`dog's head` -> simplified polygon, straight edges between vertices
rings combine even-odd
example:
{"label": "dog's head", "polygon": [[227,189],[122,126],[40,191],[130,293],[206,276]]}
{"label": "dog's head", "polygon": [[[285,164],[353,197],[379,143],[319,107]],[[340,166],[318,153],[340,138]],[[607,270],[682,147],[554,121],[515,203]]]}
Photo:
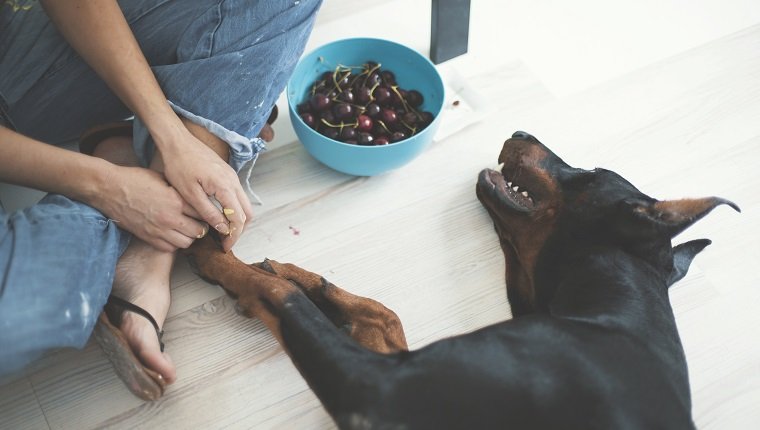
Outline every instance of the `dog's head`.
{"label": "dog's head", "polygon": [[671,239],[719,205],[726,203],[738,211],[738,206],[727,200],[715,197],[669,201],[659,201],[644,194],[615,172],[603,169],[585,170],[571,167],[535,138],[525,132],[517,132],[505,142],[498,160],[503,166],[500,172],[486,168],[479,175],[476,193],[493,220],[506,260],[508,294],[514,315],[546,309],[553,289],[552,268],[567,262],[580,253],[610,247],[621,249],[646,261],[662,275],[668,286],[684,276],[693,257],[711,242],[705,239],[688,242],[672,248]]}

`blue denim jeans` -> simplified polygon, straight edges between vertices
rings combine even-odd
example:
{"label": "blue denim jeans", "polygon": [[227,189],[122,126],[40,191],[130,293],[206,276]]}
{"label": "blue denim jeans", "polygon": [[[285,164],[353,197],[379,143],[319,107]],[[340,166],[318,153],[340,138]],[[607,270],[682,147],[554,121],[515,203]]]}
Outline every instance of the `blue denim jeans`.
{"label": "blue denim jeans", "polygon": [[[322,0],[189,0],[180,2],[165,0],[122,0],[120,6],[172,108],[180,115],[200,124],[229,144],[231,166],[246,178],[265,143],[257,137],[303,51]],[[129,237],[95,210],[61,196],[48,196],[38,205],[26,211],[9,214],[0,211],[0,376],[17,369],[50,348],[65,346],[83,347],[111,288],[114,266]],[[0,5],[0,124],[52,145],[75,141],[88,127],[131,117],[132,113],[60,36],[37,1],[25,0],[17,3],[28,7],[14,8],[6,2]],[[156,149],[142,121],[135,118],[133,142],[138,157],[146,167]]]}
{"label": "blue denim jeans", "polygon": [[117,260],[128,244],[129,236],[94,208],[58,195],[50,194],[30,208],[8,214],[0,206],[0,375],[17,370],[49,349],[61,347],[84,347],[110,291]]}

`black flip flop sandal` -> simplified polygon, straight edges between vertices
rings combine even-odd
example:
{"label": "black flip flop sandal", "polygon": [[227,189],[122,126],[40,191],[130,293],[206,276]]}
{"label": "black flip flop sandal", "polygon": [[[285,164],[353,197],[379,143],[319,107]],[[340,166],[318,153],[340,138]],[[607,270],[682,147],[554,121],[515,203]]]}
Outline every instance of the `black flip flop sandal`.
{"label": "black flip flop sandal", "polygon": [[156,400],[162,396],[167,384],[162,375],[144,366],[140,360],[133,352],[126,338],[119,328],[121,321],[124,312],[133,312],[147,319],[154,327],[163,353],[164,347],[162,340],[163,332],[159,327],[152,315],[142,308],[118,297],[111,295],[96,325],[94,333],[96,339],[112,363],[114,370],[130,391],[139,398],[150,401]]}

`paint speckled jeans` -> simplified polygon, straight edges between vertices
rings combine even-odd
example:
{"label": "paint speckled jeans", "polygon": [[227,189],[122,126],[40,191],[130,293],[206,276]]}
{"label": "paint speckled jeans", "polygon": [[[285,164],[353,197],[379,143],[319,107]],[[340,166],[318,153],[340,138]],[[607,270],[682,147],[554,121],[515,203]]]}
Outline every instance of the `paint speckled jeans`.
{"label": "paint speckled jeans", "polygon": [[[264,143],[257,137],[303,50],[322,0],[124,0],[119,3],[170,104],[177,113],[207,128],[230,145],[230,163],[248,186],[248,175]],[[21,367],[50,348],[84,345],[111,286],[115,263],[129,237],[93,209],[60,196],[49,196],[33,209],[10,214],[0,211],[0,376]],[[0,123],[28,136],[52,144],[72,143],[88,127],[130,117],[131,113],[59,35],[37,2],[26,0],[23,8],[14,8],[10,2],[0,3]],[[134,120],[134,146],[140,160],[147,166],[155,148],[142,122]]]}
{"label": "paint speckled jeans", "polygon": [[110,291],[117,260],[128,244],[129,234],[124,233],[97,210],[59,195],[50,194],[37,204],[27,209],[8,214],[0,206],[0,376],[19,369],[49,349],[63,347],[84,347]]}

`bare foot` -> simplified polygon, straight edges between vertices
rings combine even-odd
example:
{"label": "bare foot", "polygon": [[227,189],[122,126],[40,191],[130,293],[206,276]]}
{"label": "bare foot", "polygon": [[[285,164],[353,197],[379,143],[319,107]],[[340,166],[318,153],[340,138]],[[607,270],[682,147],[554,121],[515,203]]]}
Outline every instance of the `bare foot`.
{"label": "bare foot", "polygon": [[[168,253],[157,250],[134,236],[129,246],[118,262],[112,292],[115,295],[144,309],[152,315],[161,329],[168,312],[170,303],[170,275],[175,253]],[[153,326],[145,317],[128,311],[124,311],[120,328],[134,353],[145,366],[161,374],[168,384],[176,381],[176,369],[168,354],[160,351],[160,344]]]}
{"label": "bare foot", "polygon": [[[127,249],[118,261],[112,291],[114,295],[130,302],[144,309],[153,316],[161,329],[170,306],[170,274],[174,259],[174,253],[167,253],[159,251],[134,236]],[[153,326],[145,317],[125,310],[122,315],[120,329],[126,338],[134,354],[142,361],[143,365],[159,373],[168,384],[176,381],[176,369],[169,355],[161,352],[159,341]],[[132,148],[130,137],[117,136],[104,139],[94,149],[93,155],[123,166],[138,166],[138,160]]]}

